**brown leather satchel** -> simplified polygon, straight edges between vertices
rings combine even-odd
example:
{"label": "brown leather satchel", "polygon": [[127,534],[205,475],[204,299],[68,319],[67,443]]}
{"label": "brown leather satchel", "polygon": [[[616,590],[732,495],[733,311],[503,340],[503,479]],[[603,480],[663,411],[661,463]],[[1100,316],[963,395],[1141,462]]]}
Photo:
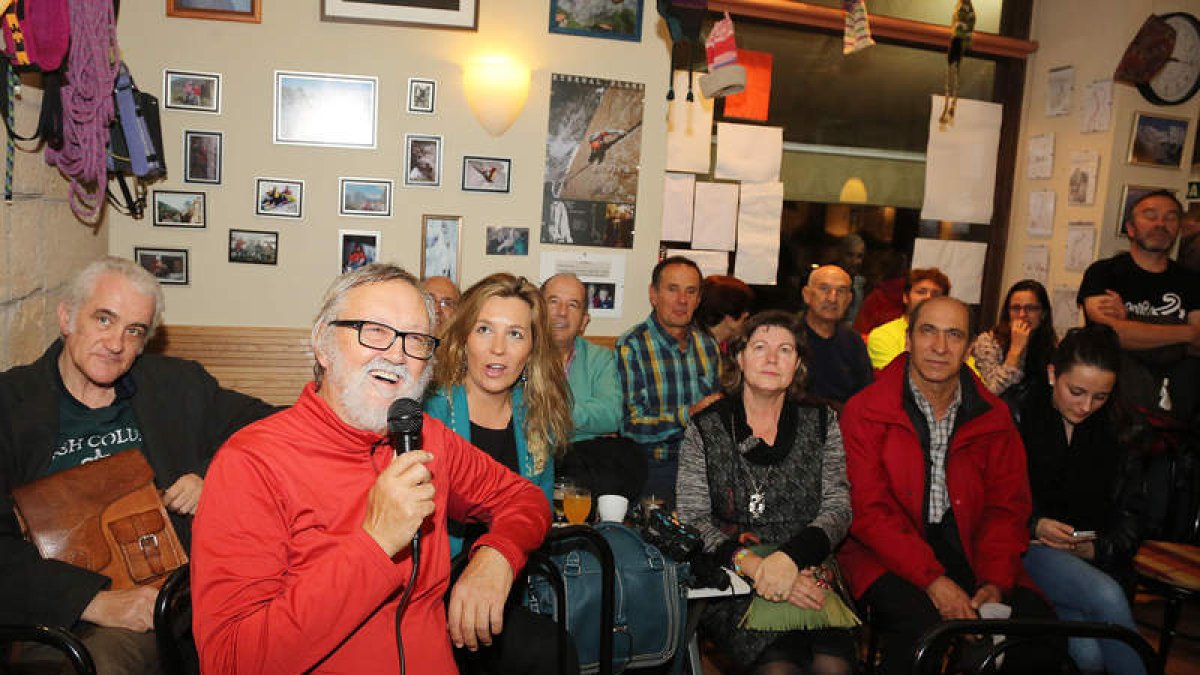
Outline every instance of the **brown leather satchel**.
{"label": "brown leather satchel", "polygon": [[188,558],[176,534],[153,481],[153,471],[139,450],[132,449],[39,479],[12,490],[16,514],[27,537],[36,546],[43,558],[60,560],[108,576],[112,581],[111,589],[118,590],[141,585],[161,586],[170,572],[185,564]]}

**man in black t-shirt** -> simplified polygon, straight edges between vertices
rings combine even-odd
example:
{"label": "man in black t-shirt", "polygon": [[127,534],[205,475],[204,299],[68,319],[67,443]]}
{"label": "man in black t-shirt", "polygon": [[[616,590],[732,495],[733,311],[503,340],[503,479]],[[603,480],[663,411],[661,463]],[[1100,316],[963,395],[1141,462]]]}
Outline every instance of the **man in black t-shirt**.
{"label": "man in black t-shirt", "polygon": [[[131,261],[107,256],[87,266],[68,284],[57,310],[60,336],[36,362],[0,373],[0,624],[43,624],[70,629],[85,642],[100,672],[157,672],[158,662],[152,620],[157,589],[149,585],[125,590],[109,590],[109,578],[75,565],[41,558],[33,545],[24,540],[12,511],[11,490],[40,478],[130,449],[140,449],[153,469],[163,502],[182,541],[187,545],[191,515],[195,512],[208,463],[223,440],[242,426],[274,411],[262,401],[223,388],[197,363],[156,355],[142,355],[143,347],[162,318],[163,294],[153,275]],[[35,648],[23,650],[22,666],[29,666],[51,656]]]}
{"label": "man in black t-shirt", "polygon": [[1126,217],[1124,228],[1130,242],[1129,252],[1095,262],[1086,270],[1077,298],[1089,323],[1102,323],[1115,328],[1126,357],[1119,379],[1122,396],[1127,403],[1169,412],[1182,420],[1190,420],[1197,410],[1197,356],[1200,352],[1200,277],[1175,263],[1168,256],[1179,234],[1182,206],[1172,193],[1164,190],[1150,193],[1135,202]]}
{"label": "man in black t-shirt", "polygon": [[827,265],[818,268],[811,273],[802,293],[807,308],[803,314],[809,355],[807,392],[816,397],[835,403],[838,408],[854,395],[874,381],[873,369],[863,339],[843,322],[853,294],[851,276],[838,265]]}

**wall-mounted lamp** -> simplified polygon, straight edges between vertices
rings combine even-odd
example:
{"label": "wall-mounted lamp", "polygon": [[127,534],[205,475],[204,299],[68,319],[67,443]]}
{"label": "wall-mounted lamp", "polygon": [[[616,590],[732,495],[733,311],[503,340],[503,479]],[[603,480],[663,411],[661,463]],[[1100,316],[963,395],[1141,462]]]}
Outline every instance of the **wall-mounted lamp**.
{"label": "wall-mounted lamp", "polygon": [[505,55],[487,55],[475,59],[464,65],[464,84],[467,101],[477,120],[492,136],[500,136],[511,126],[523,108],[530,88],[530,69]]}
{"label": "wall-mounted lamp", "polygon": [[855,177],[850,177],[845,182],[840,192],[839,201],[843,203],[865,203],[868,197],[866,187],[862,179]]}

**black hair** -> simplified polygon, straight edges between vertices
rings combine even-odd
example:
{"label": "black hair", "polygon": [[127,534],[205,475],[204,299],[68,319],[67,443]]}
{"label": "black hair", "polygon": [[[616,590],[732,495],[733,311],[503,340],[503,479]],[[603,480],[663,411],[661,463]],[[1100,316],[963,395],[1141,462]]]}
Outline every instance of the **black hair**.
{"label": "black hair", "polygon": [[1085,327],[1070,329],[1063,337],[1053,355],[1051,362],[1057,375],[1061,375],[1077,365],[1085,365],[1116,374],[1120,371],[1121,350],[1116,332],[1111,327],[1101,324],[1092,324]]}
{"label": "black hair", "polygon": [[1042,315],[1038,326],[1030,336],[1025,357],[1024,373],[1039,373],[1045,370],[1055,349],[1056,343],[1051,302],[1047,291],[1043,284],[1033,279],[1024,279],[1015,283],[1008,291],[1000,308],[1000,317],[991,332],[1006,355],[1011,344],[1011,317],[1008,308],[1015,293],[1025,291],[1033,293],[1042,307]]}
{"label": "black hair", "polygon": [[684,256],[678,255],[666,257],[657,263],[653,269],[651,281],[652,286],[657,288],[660,280],[663,269],[671,265],[685,265],[694,269],[702,281],[703,279],[703,274],[696,262]]}

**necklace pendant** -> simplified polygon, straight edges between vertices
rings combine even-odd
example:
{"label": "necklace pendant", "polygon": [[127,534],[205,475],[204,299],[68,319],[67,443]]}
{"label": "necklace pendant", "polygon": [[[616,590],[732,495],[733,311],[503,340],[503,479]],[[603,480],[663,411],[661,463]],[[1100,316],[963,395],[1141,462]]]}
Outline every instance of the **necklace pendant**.
{"label": "necklace pendant", "polygon": [[750,515],[754,519],[761,518],[765,510],[765,495],[760,491],[756,491],[750,495],[747,509]]}

